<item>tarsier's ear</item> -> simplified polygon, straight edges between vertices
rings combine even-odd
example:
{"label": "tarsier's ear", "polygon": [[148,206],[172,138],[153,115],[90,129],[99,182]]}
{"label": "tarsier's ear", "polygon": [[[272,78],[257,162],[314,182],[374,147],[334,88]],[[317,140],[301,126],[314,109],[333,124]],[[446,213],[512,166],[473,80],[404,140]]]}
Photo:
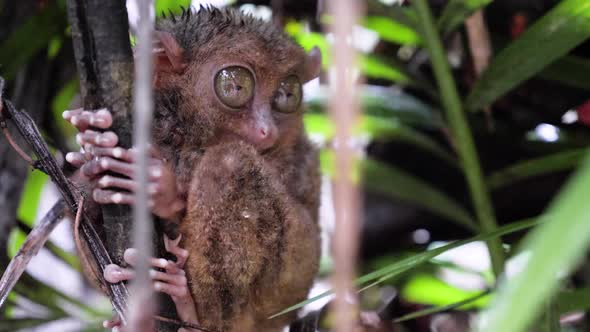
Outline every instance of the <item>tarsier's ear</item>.
{"label": "tarsier's ear", "polygon": [[322,60],[320,49],[316,46],[307,54],[304,66],[304,78],[303,82],[305,83],[311,80],[316,78],[320,75]]}
{"label": "tarsier's ear", "polygon": [[161,31],[155,31],[154,34],[155,39],[153,47],[154,61],[154,65],[156,77],[156,82],[159,73],[169,73],[173,72],[178,73],[183,73],[187,65],[184,56],[184,50],[170,33]]}

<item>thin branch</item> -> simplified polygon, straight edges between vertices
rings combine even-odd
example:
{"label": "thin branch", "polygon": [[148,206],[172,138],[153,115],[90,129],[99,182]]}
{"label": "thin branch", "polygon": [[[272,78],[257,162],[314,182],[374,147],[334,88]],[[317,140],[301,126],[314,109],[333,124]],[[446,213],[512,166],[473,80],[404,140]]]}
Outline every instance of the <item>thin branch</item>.
{"label": "thin branch", "polygon": [[[10,119],[17,128],[19,132],[32,149],[37,157],[34,167],[48,174],[57,187],[61,194],[64,201],[73,213],[77,213],[78,209],[78,205],[77,201],[81,195],[75,191],[54,158],[35,124],[27,113],[17,110],[9,100],[4,99],[0,101],[3,105],[3,114],[6,118]],[[100,270],[98,276],[102,284],[108,285],[107,289],[112,303],[115,310],[123,322],[126,322],[126,313],[128,292],[126,287],[123,283],[113,284],[107,283],[103,278],[103,270],[106,265],[112,264],[112,261],[86,213],[82,210],[82,218],[84,222],[81,223],[82,236],[88,245],[90,252]],[[3,86],[4,80],[0,76],[0,87]]]}
{"label": "thin branch", "polygon": [[[117,133],[119,145],[125,148],[131,148],[131,112],[130,108],[133,77],[133,58],[129,38],[128,16],[126,10],[124,1],[116,0],[67,0],[68,14],[72,32],[72,38],[77,67],[80,78],[82,97],[85,109],[92,110],[103,108],[109,109],[113,115],[113,126],[109,129]],[[131,207],[127,205],[108,204],[101,206],[106,246],[110,255],[116,264],[121,265],[125,264],[123,258],[124,250],[130,247],[130,237],[132,224]]]}
{"label": "thin branch", "polygon": [[63,218],[66,207],[64,200],[60,199],[34,228],[28,235],[20,249],[10,262],[3,274],[0,280],[0,308],[4,303],[8,295],[22,275],[31,259],[35,256],[44,245],[50,234]]}

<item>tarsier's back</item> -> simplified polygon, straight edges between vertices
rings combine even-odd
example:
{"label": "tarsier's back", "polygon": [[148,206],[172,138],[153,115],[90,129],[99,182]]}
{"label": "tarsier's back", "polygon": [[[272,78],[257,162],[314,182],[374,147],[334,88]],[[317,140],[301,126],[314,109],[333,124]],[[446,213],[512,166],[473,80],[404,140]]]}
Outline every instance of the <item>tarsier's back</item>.
{"label": "tarsier's back", "polygon": [[290,315],[271,320],[267,317],[306,298],[318,267],[319,253],[319,230],[317,222],[319,199],[319,177],[316,151],[305,137],[302,121],[302,84],[318,75],[320,63],[319,53],[313,52],[308,55],[279,29],[271,24],[230,9],[202,8],[195,12],[188,11],[179,16],[166,19],[158,23],[163,50],[156,64],[156,106],[155,141],[167,159],[173,161],[178,185],[187,201],[186,214],[181,223],[182,245],[190,252],[186,265],[187,280],[197,308],[199,324],[214,331],[277,331],[294,317]]}

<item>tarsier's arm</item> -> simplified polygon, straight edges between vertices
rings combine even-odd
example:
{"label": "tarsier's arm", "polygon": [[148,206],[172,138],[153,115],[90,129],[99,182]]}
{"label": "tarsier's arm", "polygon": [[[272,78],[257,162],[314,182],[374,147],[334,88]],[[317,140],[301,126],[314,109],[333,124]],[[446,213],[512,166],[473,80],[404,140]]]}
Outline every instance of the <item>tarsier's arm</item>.
{"label": "tarsier's arm", "polygon": [[[67,161],[80,169],[81,176],[91,185],[93,200],[99,204],[134,204],[133,192],[137,186],[134,176],[133,163],[136,157],[136,151],[117,147],[118,137],[112,132],[101,133],[91,129],[109,129],[113,121],[110,112],[103,110],[96,112],[76,110],[64,112],[64,118],[75,126],[80,132],[77,136],[77,141],[82,147],[80,151],[66,154]],[[183,269],[189,252],[177,246],[182,237],[172,240],[164,236],[165,249],[176,257],[176,262],[154,257],[150,262],[155,269],[150,271],[155,291],[163,292],[171,296],[175,304],[180,319],[187,322],[197,323],[195,306],[188,288],[186,275]],[[183,212],[186,203],[179,196],[176,189],[175,177],[169,166],[158,157],[158,153],[152,149],[149,164],[149,182],[150,205],[154,214],[175,223]],[[105,267],[104,277],[106,281],[114,283],[134,278],[134,270],[112,265]],[[124,255],[125,262],[131,266],[135,266],[136,252],[129,248]],[[119,322],[115,320],[104,324],[106,328],[118,326]],[[109,171],[114,175],[105,175]]]}

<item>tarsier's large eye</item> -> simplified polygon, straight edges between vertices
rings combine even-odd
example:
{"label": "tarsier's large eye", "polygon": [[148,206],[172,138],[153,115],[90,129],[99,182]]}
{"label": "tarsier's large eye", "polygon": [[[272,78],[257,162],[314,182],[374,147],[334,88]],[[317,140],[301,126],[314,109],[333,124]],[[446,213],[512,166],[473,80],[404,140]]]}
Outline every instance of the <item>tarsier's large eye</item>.
{"label": "tarsier's large eye", "polygon": [[300,82],[296,76],[290,76],[281,83],[279,88],[275,96],[274,103],[274,107],[278,112],[288,113],[295,112],[298,108],[302,98],[302,88]]}
{"label": "tarsier's large eye", "polygon": [[239,108],[245,105],[252,98],[254,90],[254,79],[252,73],[246,68],[239,66],[232,66],[220,70],[216,75],[214,85],[215,91],[219,99],[226,105],[232,108]]}

